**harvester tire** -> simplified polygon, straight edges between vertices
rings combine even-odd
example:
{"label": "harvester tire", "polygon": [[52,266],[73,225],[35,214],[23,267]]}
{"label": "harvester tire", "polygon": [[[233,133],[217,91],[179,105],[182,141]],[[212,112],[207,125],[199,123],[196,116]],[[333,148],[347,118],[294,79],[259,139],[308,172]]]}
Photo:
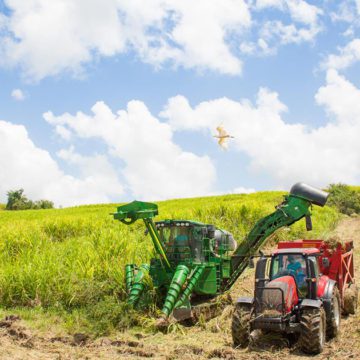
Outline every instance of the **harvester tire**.
{"label": "harvester tire", "polygon": [[251,306],[239,305],[235,305],[234,312],[232,318],[232,332],[233,346],[239,348],[244,348],[249,345],[250,335],[250,328],[251,310]]}
{"label": "harvester tire", "polygon": [[357,284],[352,284],[347,288],[345,289],[344,298],[344,306],[343,311],[344,315],[355,314],[357,308],[358,300],[358,289],[356,285]]}
{"label": "harvester tire", "polygon": [[331,306],[330,310],[326,315],[326,333],[327,339],[331,339],[337,336],[339,332],[340,328],[341,316],[341,302],[340,295],[339,291],[337,287],[334,287],[331,300]]}
{"label": "harvester tire", "polygon": [[322,352],[324,346],[326,335],[326,317],[324,309],[322,308],[307,308],[303,309],[300,322],[301,326],[301,332],[299,342],[300,347],[303,352],[309,354],[318,354]]}

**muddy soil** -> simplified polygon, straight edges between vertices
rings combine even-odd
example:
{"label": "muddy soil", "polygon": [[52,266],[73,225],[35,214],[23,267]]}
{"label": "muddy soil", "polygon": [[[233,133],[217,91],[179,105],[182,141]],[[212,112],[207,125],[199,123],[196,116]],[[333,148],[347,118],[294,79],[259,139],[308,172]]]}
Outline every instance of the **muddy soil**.
{"label": "muddy soil", "polygon": [[[86,334],[77,334],[57,337],[28,330],[25,322],[15,315],[6,318],[0,321],[0,359],[157,359],[161,360],[190,359],[285,359],[304,359],[308,357],[300,352],[296,343],[291,343],[284,337],[277,335],[268,335],[257,338],[250,348],[238,350],[232,348],[230,328],[232,306],[227,306],[222,315],[208,322],[166,334],[161,333],[151,334],[132,331],[117,334],[114,338],[106,338],[90,339]],[[327,343],[322,354],[310,358],[315,359],[360,359],[360,317],[359,313],[342,319],[341,332],[338,338]],[[360,280],[360,217],[348,217],[341,222],[336,230],[335,234],[344,240],[353,239],[355,247],[355,255],[356,277]],[[238,296],[252,293],[253,283],[253,270],[248,269],[231,292],[234,299]]]}

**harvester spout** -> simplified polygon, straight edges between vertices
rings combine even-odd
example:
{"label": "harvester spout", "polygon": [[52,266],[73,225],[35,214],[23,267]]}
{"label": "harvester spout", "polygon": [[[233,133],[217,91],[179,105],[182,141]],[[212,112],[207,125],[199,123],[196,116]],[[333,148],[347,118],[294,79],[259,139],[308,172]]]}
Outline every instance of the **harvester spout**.
{"label": "harvester spout", "polygon": [[290,195],[295,196],[299,198],[302,198],[310,202],[311,204],[323,207],[326,203],[329,195],[330,194],[324,191],[313,187],[304,183],[299,182],[292,186],[291,190],[290,191]]}

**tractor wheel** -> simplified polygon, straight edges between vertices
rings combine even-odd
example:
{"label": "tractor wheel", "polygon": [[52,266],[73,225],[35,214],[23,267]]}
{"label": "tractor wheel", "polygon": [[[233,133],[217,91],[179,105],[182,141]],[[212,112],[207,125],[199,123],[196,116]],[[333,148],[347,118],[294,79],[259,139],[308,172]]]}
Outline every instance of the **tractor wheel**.
{"label": "tractor wheel", "polygon": [[250,335],[250,327],[251,311],[251,307],[242,305],[235,305],[234,312],[232,318],[232,329],[233,347],[239,347],[244,348],[249,345]]}
{"label": "tractor wheel", "polygon": [[326,335],[326,317],[324,309],[322,308],[307,308],[303,309],[300,322],[301,326],[301,332],[299,342],[302,351],[309,354],[318,354],[322,352],[324,346]]}
{"label": "tractor wheel", "polygon": [[334,288],[331,300],[331,307],[330,311],[326,315],[326,331],[327,339],[331,339],[337,336],[340,328],[341,316],[341,304],[340,295],[339,291],[337,287],[334,287]]}
{"label": "tractor wheel", "polygon": [[351,314],[355,314],[357,308],[358,298],[358,289],[356,285],[355,284],[351,284],[348,288],[345,289],[344,298],[344,304],[343,313],[346,315]]}

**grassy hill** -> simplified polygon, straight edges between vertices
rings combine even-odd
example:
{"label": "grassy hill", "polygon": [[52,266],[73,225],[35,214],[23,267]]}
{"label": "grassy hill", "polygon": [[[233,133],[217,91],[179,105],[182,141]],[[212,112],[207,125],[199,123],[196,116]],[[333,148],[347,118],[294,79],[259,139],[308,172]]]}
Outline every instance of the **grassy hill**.
{"label": "grassy hill", "polygon": [[[115,326],[124,316],[126,310],[124,284],[124,264],[131,262],[140,263],[147,262],[154,252],[149,237],[144,236],[144,224],[139,221],[129,227],[113,220],[109,214],[117,209],[115,204],[48,210],[2,211],[0,215],[0,303],[4,308],[11,309],[15,307],[26,316],[36,313],[57,314],[70,328],[87,327],[91,328],[95,326],[95,331],[103,331],[109,318],[109,326]],[[282,201],[282,192],[259,192],[247,195],[233,195],[164,201],[159,203],[159,219],[168,218],[186,218],[214,224],[233,233],[239,243],[258,219],[274,210],[274,206]],[[324,236],[335,227],[339,216],[336,211],[328,207],[322,208],[316,207],[313,211],[314,230],[306,234],[304,221],[295,224],[290,231],[282,230],[277,232],[275,239],[293,239],[301,237],[315,238]],[[97,327],[100,320],[104,320],[101,328]]]}

